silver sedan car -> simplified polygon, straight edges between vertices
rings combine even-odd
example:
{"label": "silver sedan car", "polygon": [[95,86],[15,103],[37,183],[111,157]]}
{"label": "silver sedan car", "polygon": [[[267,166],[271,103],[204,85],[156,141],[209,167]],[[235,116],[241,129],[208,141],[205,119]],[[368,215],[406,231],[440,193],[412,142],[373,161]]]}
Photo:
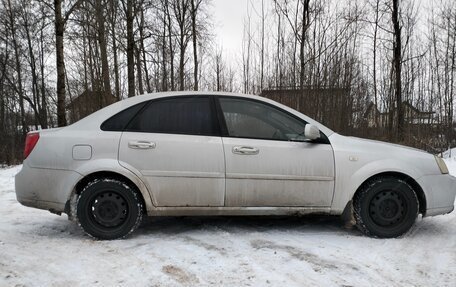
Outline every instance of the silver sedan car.
{"label": "silver sedan car", "polygon": [[199,92],[173,92],[138,96],[115,103],[67,127],[30,132],[27,136],[22,170],[15,177],[17,200],[24,205],[47,210],[57,214],[66,213],[71,220],[76,220],[87,234],[100,239],[115,239],[127,236],[139,225],[143,216],[240,215],[271,215],[318,214],[341,215],[355,220],[357,227],[367,235],[386,238],[399,236],[410,229],[418,215],[429,216],[449,213],[453,210],[456,191],[456,178],[450,176],[443,159],[422,151],[396,145],[340,135],[297,111],[265,98],[231,93]]}

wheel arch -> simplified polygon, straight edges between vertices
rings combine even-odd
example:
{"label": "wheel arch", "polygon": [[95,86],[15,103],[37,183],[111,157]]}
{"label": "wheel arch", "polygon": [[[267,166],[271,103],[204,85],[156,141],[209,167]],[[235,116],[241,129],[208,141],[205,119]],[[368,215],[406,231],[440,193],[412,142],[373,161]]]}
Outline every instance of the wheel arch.
{"label": "wheel arch", "polygon": [[[147,213],[147,208],[151,203],[150,197],[147,190],[144,191],[145,187],[139,179],[137,178],[131,178],[134,176],[128,176],[116,171],[100,170],[98,171],[94,171],[85,175],[78,180],[73,189],[65,205],[65,213],[68,214],[70,220],[74,219],[75,215],[77,199],[79,195],[84,188],[90,182],[98,178],[106,178],[118,180],[123,182],[135,190],[144,207],[144,212]],[[140,186],[142,185],[142,189]]]}
{"label": "wheel arch", "polygon": [[354,193],[351,199],[349,204],[351,204],[353,200],[356,195],[362,188],[366,184],[373,179],[381,177],[388,177],[388,176],[397,178],[405,181],[412,187],[416,194],[418,198],[419,206],[419,211],[424,217],[426,210],[426,206],[427,206],[425,193],[422,188],[415,179],[405,173],[393,171],[389,171],[387,172],[382,172],[371,176],[362,182],[358,187]]}

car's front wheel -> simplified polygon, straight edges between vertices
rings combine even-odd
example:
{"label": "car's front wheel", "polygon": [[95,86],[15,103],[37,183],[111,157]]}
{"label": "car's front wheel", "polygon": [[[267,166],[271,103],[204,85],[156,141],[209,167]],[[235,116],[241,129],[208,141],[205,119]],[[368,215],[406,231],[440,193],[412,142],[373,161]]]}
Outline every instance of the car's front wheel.
{"label": "car's front wheel", "polygon": [[126,184],[119,180],[106,178],[104,179],[96,179],[87,184],[80,194],[77,204],[77,218],[80,225],[85,232],[98,239],[111,240],[125,237],[136,229],[139,225],[141,221],[143,213],[143,206],[136,191]]}
{"label": "car's front wheel", "polygon": [[391,238],[400,236],[409,230],[417,218],[419,207],[418,197],[412,187],[404,180],[397,178],[389,177],[378,177],[364,184],[356,194],[353,200],[353,206],[357,227],[364,233],[368,235],[383,238]]}

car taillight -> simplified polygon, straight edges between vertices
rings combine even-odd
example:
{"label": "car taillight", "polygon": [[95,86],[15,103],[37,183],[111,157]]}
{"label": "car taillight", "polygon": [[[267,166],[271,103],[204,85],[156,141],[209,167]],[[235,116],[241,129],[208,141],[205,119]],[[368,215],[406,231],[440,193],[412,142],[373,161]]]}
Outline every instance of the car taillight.
{"label": "car taillight", "polygon": [[39,139],[39,132],[30,132],[32,133],[28,133],[26,137],[24,151],[24,160],[27,158],[34,148],[37,143]]}

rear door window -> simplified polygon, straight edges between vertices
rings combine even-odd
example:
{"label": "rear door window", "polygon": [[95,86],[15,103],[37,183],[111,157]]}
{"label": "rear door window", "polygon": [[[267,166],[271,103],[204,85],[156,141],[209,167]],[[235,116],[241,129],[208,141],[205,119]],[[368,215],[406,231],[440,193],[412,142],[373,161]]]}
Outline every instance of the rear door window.
{"label": "rear door window", "polygon": [[212,99],[208,96],[195,96],[167,98],[151,101],[131,122],[125,131],[138,132],[157,133],[180,134],[197,135],[216,136],[220,136],[219,126],[213,110]]}

